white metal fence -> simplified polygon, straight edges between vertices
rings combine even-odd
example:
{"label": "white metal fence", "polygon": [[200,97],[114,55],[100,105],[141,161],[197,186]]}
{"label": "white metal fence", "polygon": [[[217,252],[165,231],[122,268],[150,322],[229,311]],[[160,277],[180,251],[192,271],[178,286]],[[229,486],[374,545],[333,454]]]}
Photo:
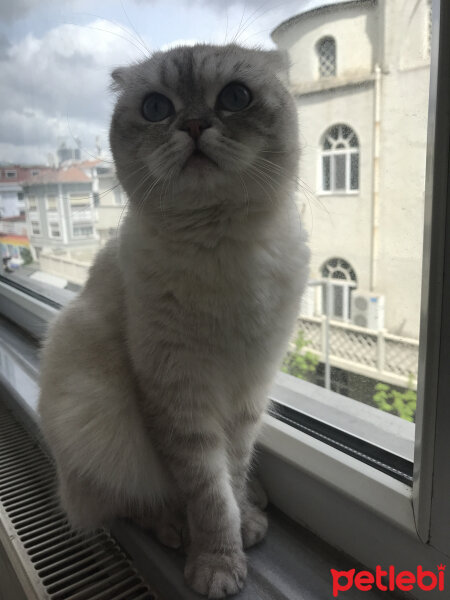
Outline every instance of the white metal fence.
{"label": "white metal fence", "polygon": [[[360,327],[347,323],[331,320],[329,328],[329,357],[330,365],[396,385],[404,386],[408,385],[408,380],[412,377],[414,386],[417,378],[418,362],[418,340],[394,335],[389,333],[385,330],[376,331]],[[299,316],[298,327],[302,330],[307,343],[305,349],[313,352],[325,363],[327,335],[326,316],[318,317]]]}

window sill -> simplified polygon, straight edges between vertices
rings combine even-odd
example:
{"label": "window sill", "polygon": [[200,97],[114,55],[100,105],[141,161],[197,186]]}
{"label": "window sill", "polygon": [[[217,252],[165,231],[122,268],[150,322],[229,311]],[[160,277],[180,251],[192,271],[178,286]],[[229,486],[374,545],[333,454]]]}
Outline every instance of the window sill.
{"label": "window sill", "polygon": [[355,197],[360,195],[360,190],[356,190],[352,191],[329,191],[331,192],[325,191],[320,191],[316,192],[317,196],[322,198],[339,197],[343,197],[348,196]]}
{"label": "window sill", "polygon": [[[342,550],[373,570],[376,565],[394,564],[399,569],[412,570],[419,564],[431,566],[447,561],[445,555],[422,543],[416,533],[411,495],[411,488],[345,454],[267,415],[257,454],[259,475],[272,503],[287,515],[306,527],[334,547]],[[25,338],[18,336],[16,326],[0,322],[1,376],[30,415],[36,420],[37,383],[38,365],[37,348]],[[332,403],[339,396],[325,390],[319,390],[319,397],[310,396],[308,383],[301,395],[296,388],[305,384],[281,373],[273,391],[273,398],[300,407],[313,407],[325,417],[330,415]],[[17,299],[16,291],[0,280],[0,313],[8,303],[14,307],[22,301],[24,313],[29,309],[28,302],[36,312],[45,311],[39,317],[45,326],[57,311],[20,291]],[[347,427],[370,425],[370,415],[361,413],[358,420],[353,410],[352,419],[348,419]],[[289,380],[288,385],[280,385],[287,376]],[[291,599],[298,596],[274,596]]]}

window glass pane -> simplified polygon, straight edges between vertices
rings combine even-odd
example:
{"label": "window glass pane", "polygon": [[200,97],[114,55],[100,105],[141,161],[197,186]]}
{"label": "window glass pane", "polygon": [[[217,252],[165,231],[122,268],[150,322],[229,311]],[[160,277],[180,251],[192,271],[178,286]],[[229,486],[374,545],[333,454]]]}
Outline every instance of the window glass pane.
{"label": "window glass pane", "polygon": [[54,222],[50,222],[49,224],[50,230],[51,235],[54,237],[60,237],[60,228],[59,223]]}
{"label": "window glass pane", "polygon": [[336,191],[345,190],[346,188],[346,156],[342,154],[334,156],[334,188]]}
{"label": "window glass pane", "polygon": [[336,75],[336,49],[335,40],[330,37],[326,37],[319,41],[318,45],[319,63],[319,77],[328,77]]}
{"label": "window glass pane", "polygon": [[330,190],[331,175],[330,174],[330,163],[331,159],[329,156],[325,156],[323,157],[322,158],[322,182],[323,190],[326,191]]}
{"label": "window glass pane", "polygon": [[350,187],[353,191],[359,189],[359,154],[350,154]]}
{"label": "window glass pane", "polygon": [[339,318],[343,318],[344,314],[343,313],[343,300],[344,288],[340,286],[332,286],[333,294],[333,316]]}
{"label": "window glass pane", "polygon": [[[429,51],[430,17],[427,0],[403,3],[401,9],[391,9],[399,2],[269,2],[261,18],[248,23],[243,0],[238,0],[229,11],[228,32],[221,2],[188,3],[175,0],[126,3],[126,17],[119,0],[92,3],[88,13],[77,14],[69,0],[61,0],[49,19],[38,2],[18,3],[28,7],[7,22],[0,20],[0,33],[2,85],[9,92],[0,95],[0,107],[3,120],[0,156],[0,241],[2,257],[14,256],[17,277],[29,278],[34,271],[44,271],[67,282],[71,289],[82,289],[98,250],[119,234],[129,206],[125,182],[120,180],[109,149],[108,130],[114,100],[109,91],[112,68],[136,62],[154,51],[186,39],[219,44],[233,39],[242,27],[236,41],[269,49],[280,48],[289,55],[289,71],[280,75],[293,96],[298,115],[301,149],[296,203],[308,234],[312,255],[308,288],[308,314],[300,313],[293,339],[303,331],[302,356],[309,351],[312,367],[305,376],[314,383],[335,389],[391,418],[414,422],[418,356],[426,139],[430,61]],[[279,156],[263,150],[258,170],[251,173],[269,195]],[[143,186],[151,179],[146,165],[136,165],[130,157],[129,175],[133,173]],[[165,210],[173,181],[167,181],[158,199],[158,209]],[[243,131],[238,123],[245,113],[234,112],[226,117],[238,135]],[[327,314],[326,280],[334,282],[330,314]],[[171,17],[163,26],[155,14],[169,7]],[[326,383],[325,372],[330,367],[332,383]],[[373,106],[380,107],[378,122]],[[351,39],[351,52],[344,51]]]}
{"label": "window glass pane", "polygon": [[52,211],[57,211],[57,200],[55,197],[51,196],[47,198],[47,210]]}

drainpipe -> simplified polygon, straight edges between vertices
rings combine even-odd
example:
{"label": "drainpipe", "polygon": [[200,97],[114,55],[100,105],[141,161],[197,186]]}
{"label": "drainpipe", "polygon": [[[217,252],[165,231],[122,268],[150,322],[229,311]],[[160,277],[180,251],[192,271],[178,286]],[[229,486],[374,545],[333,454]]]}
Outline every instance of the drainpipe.
{"label": "drainpipe", "polygon": [[380,107],[381,101],[381,67],[377,64],[375,65],[374,110],[374,123],[373,162],[373,181],[372,204],[372,212],[371,219],[372,223],[371,240],[370,273],[370,292],[375,291],[377,280],[377,266],[379,233],[379,190],[380,168],[379,162],[380,160],[380,133],[381,111]]}

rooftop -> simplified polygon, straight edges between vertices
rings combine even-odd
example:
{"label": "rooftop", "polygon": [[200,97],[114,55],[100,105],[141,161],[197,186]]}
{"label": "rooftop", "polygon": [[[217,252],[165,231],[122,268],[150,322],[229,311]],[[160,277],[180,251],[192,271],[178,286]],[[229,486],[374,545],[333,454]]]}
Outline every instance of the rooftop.
{"label": "rooftop", "polygon": [[374,4],[377,0],[304,0],[299,11],[294,15],[281,23],[272,31],[271,36],[273,38],[275,34],[279,33],[293,25],[302,19],[303,17],[322,12],[332,12],[337,9],[343,8],[355,4],[369,3]]}
{"label": "rooftop", "polygon": [[24,183],[26,185],[57,183],[87,183],[91,181],[91,177],[86,171],[89,167],[82,168],[78,165],[71,165],[66,167],[52,168],[48,168],[41,169],[40,173]]}

